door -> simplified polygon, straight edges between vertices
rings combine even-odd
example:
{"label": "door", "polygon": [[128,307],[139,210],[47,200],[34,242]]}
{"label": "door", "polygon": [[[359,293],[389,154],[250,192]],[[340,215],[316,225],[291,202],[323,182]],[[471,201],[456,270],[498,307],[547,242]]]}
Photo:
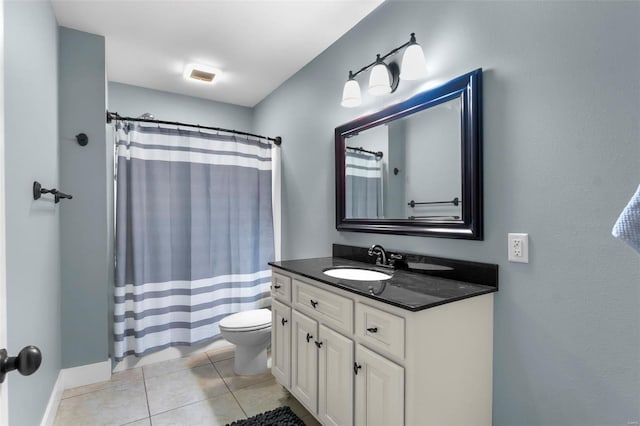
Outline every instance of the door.
{"label": "door", "polygon": [[314,320],[293,309],[292,318],[292,358],[291,391],[296,398],[301,402],[306,405],[309,410],[316,414],[317,410],[318,370],[318,348],[316,344],[318,337],[318,323]]}
{"label": "door", "polygon": [[[5,133],[4,124],[4,19],[3,15],[4,11],[4,2],[0,2],[0,348],[7,348],[6,309],[6,267],[5,244],[5,215],[4,196],[5,192],[4,175],[4,137]],[[0,383],[0,425],[8,425],[8,392],[6,380],[4,383]]]}
{"label": "door", "polygon": [[354,364],[355,380],[356,418],[356,426],[371,426],[378,425],[383,426],[404,424],[404,368],[369,350],[357,344],[356,353],[356,364]]}
{"label": "door", "polygon": [[318,369],[319,375],[319,412],[320,420],[323,425],[339,425],[344,426],[353,424],[353,378],[354,352],[352,340],[320,324],[319,331],[319,365]]}
{"label": "door", "polygon": [[271,352],[272,360],[272,373],[279,383],[290,389],[291,367],[291,309],[287,306],[273,299],[272,304],[272,339]]}

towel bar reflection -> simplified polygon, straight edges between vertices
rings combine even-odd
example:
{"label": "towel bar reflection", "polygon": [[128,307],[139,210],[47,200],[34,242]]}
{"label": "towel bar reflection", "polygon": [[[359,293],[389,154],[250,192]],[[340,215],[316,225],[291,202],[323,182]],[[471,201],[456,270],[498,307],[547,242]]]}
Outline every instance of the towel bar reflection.
{"label": "towel bar reflection", "polygon": [[420,216],[408,216],[408,219],[411,220],[423,219],[432,220],[442,219],[443,220],[459,220],[461,216],[447,216],[427,215],[424,215]]}
{"label": "towel bar reflection", "polygon": [[64,193],[56,189],[50,189],[42,188],[40,182],[34,181],[33,186],[33,199],[36,200],[40,199],[42,194],[45,194],[49,193],[54,195],[54,199],[56,204],[60,202],[61,199],[73,199],[72,195]]}
{"label": "towel bar reflection", "polygon": [[413,208],[417,205],[426,205],[447,204],[452,204],[457,207],[460,203],[458,196],[457,198],[456,196],[453,200],[447,201],[423,202],[416,202],[412,199],[407,205]]}

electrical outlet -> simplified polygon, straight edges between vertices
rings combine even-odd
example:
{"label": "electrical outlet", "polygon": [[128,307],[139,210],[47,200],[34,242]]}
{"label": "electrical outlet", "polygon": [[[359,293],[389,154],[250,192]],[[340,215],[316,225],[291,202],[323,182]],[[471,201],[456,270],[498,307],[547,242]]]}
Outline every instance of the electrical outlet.
{"label": "electrical outlet", "polygon": [[508,233],[508,259],[510,262],[529,263],[528,248],[528,233]]}

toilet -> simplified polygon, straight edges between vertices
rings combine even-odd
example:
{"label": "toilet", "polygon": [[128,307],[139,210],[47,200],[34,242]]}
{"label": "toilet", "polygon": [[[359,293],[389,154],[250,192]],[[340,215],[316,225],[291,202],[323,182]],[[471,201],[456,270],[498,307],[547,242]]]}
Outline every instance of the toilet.
{"label": "toilet", "polygon": [[268,370],[267,359],[267,348],[271,339],[271,311],[268,309],[256,309],[236,313],[226,317],[218,324],[222,335],[228,341],[236,345],[234,372],[239,375],[255,375],[263,373]]}

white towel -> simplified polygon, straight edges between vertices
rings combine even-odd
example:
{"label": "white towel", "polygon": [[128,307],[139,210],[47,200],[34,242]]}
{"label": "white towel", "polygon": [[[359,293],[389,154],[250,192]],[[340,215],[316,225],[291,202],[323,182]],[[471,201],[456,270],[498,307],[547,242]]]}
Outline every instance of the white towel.
{"label": "white towel", "polygon": [[635,250],[640,253],[640,185],[637,190],[621,214],[613,228],[612,233],[613,236],[623,241]]}

